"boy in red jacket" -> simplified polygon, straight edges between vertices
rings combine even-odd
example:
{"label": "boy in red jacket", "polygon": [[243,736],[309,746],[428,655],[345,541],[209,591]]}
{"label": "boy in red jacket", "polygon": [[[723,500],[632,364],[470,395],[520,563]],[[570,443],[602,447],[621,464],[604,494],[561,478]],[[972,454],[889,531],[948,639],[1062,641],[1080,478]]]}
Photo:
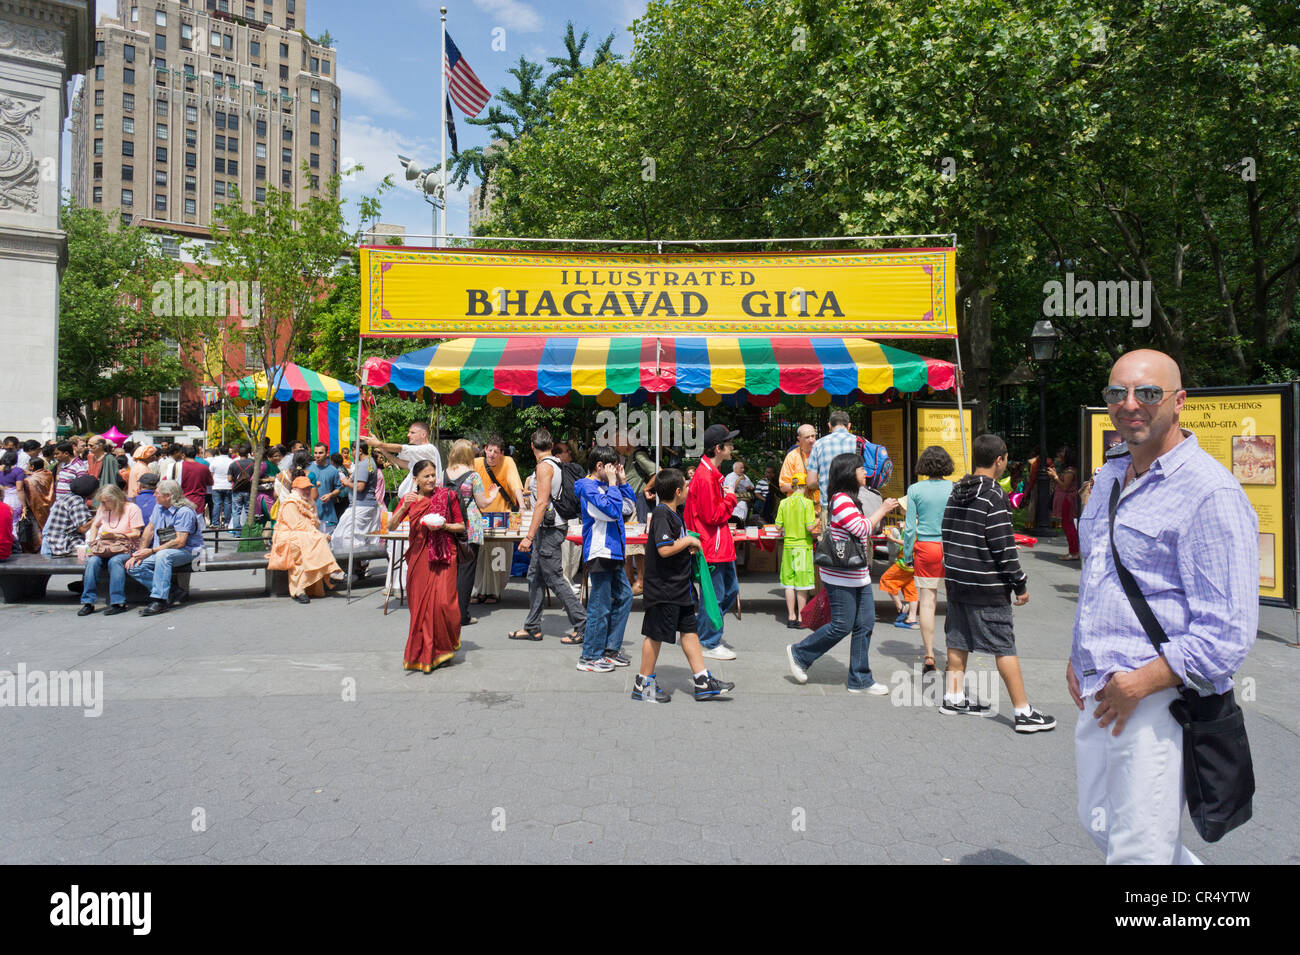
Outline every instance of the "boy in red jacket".
{"label": "boy in red jacket", "polygon": [[[740,431],[730,431],[724,425],[715,424],[706,429],[703,438],[703,456],[690,481],[683,514],[686,527],[699,535],[705,559],[709,566],[722,620],[738,599],[739,588],[735,564],[735,550],[729,522],[736,505],[736,495],[724,491],[721,465],[732,457],[734,439]],[[734,661],[736,654],[723,640],[722,627],[715,629],[706,614],[699,614],[699,638],[705,658]]]}

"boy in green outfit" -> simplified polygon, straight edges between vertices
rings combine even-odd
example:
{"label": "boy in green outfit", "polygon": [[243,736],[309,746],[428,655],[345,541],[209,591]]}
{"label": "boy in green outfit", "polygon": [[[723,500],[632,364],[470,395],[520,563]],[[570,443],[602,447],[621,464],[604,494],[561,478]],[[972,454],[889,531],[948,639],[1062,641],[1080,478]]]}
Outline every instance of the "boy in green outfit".
{"label": "boy in green outfit", "polygon": [[809,594],[815,587],[813,556],[814,537],[821,533],[821,524],[816,512],[816,506],[806,495],[806,474],[794,473],[790,480],[792,491],[780,504],[774,522],[783,529],[784,537],[780,581],[784,587],[788,616],[787,626],[791,629],[799,629],[801,624],[799,619]]}

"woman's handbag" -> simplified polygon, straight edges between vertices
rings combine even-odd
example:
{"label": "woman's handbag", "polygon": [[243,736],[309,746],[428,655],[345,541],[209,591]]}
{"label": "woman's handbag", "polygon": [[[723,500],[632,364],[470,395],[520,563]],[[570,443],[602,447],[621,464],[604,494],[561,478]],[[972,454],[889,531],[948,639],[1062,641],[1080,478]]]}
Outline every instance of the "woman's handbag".
{"label": "woman's handbag", "polygon": [[828,591],[823,587],[805,606],[801,614],[800,620],[803,627],[812,630],[816,630],[830,622],[831,617]]}
{"label": "woman's handbag", "polygon": [[27,553],[35,552],[37,548],[36,541],[36,527],[35,522],[30,515],[25,514],[18,523],[16,537],[16,541],[20,550]]}
{"label": "woman's handbag", "polygon": [[[1233,691],[1205,696],[1184,686],[1168,708],[1183,729],[1183,778],[1188,808],[1196,831],[1206,842],[1215,842],[1251,818],[1255,782],[1252,757],[1244,724],[1244,714],[1236,703]],[[1136,615],[1158,653],[1168,637],[1131,574],[1123,565],[1114,542],[1114,523],[1122,482],[1117,479],[1112,488],[1109,504],[1110,544],[1113,561],[1122,585]]]}
{"label": "woman's handbag", "polygon": [[845,541],[836,541],[831,532],[831,528],[827,527],[819,538],[814,551],[814,564],[819,567],[843,570],[860,570],[867,566],[866,552],[862,541],[850,533]]}
{"label": "woman's handbag", "polygon": [[101,536],[96,536],[87,546],[87,554],[103,558],[133,553],[134,549],[133,542],[115,538],[107,541]]}

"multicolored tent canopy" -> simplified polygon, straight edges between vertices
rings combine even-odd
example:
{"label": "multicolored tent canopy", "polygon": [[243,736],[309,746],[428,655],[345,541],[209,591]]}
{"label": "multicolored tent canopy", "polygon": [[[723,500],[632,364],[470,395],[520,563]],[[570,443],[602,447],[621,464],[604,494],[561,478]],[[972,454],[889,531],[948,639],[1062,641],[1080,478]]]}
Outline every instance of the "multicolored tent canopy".
{"label": "multicolored tent canopy", "polygon": [[711,336],[664,338],[522,338],[454,339],[392,359],[369,358],[362,371],[363,384],[414,393],[424,390],[441,395],[451,394],[521,396],[537,393],[557,398],[575,392],[581,396],[670,392],[697,395],[709,391],[723,396],[743,391],[750,395],[879,394],[893,388],[902,393],[953,388],[955,381],[954,365],[860,338],[783,337],[760,339]]}
{"label": "multicolored tent canopy", "polygon": [[285,404],[297,402],[307,405],[307,413],[294,418],[298,426],[293,436],[307,443],[325,442],[332,452],[340,452],[343,446],[354,446],[358,436],[360,388],[291,363],[264,371],[225,385],[226,394],[232,398],[247,400],[265,399],[270,394],[275,402]]}

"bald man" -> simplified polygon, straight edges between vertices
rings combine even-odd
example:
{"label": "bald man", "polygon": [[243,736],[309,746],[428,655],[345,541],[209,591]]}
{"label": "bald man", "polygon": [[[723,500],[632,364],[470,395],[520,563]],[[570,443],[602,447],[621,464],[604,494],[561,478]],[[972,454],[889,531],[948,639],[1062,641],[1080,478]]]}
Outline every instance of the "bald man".
{"label": "bald man", "polygon": [[[1182,730],[1168,708],[1182,694],[1195,693],[1200,706],[1222,713],[1230,709],[1232,678],[1253,645],[1258,621],[1258,520],[1243,491],[1226,466],[1200,448],[1195,436],[1178,425],[1186,397],[1177,363],[1161,352],[1141,349],[1121,356],[1112,369],[1102,397],[1124,442],[1108,452],[1080,521],[1082,572],[1071,654],[1066,673],[1067,687],[1080,712],[1075,734],[1079,819],[1111,863],[1200,864],[1181,842],[1180,829],[1185,796],[1182,772]],[[1114,546],[1163,632],[1147,636],[1112,559],[1109,516],[1114,507]]]}
{"label": "bald man", "polygon": [[817,438],[816,428],[810,424],[801,424],[796,431],[796,446],[789,452],[784,460],[779,473],[778,481],[781,491],[788,496],[792,492],[792,478],[794,474],[806,474],[808,457]]}

